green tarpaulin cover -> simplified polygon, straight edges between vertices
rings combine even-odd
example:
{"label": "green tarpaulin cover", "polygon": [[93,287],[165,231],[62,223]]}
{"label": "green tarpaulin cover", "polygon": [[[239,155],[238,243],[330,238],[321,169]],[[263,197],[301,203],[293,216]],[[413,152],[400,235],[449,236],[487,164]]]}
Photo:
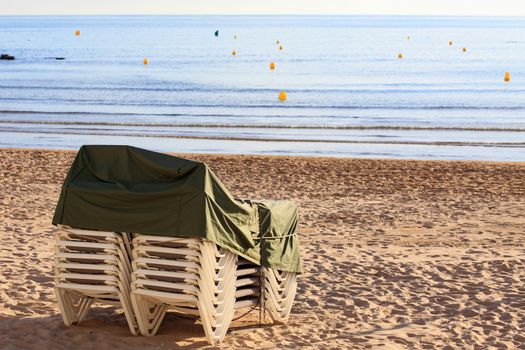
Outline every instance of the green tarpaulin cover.
{"label": "green tarpaulin cover", "polygon": [[61,224],[83,229],[136,233],[167,236],[205,238],[255,263],[285,271],[301,272],[298,242],[296,234],[298,208],[293,201],[250,201],[236,200],[208,167],[203,163],[127,146],[91,145],[81,147],[65,179],[53,220],[54,225]]}

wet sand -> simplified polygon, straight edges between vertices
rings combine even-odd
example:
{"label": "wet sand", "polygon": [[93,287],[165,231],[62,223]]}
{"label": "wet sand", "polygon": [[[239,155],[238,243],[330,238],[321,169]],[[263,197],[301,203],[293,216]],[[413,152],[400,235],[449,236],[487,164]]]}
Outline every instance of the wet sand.
{"label": "wet sand", "polygon": [[[221,348],[308,348],[440,349],[525,348],[525,163],[379,160],[289,157],[190,155],[194,159],[206,161],[235,196],[242,198],[294,199],[300,204],[300,241],[305,273],[300,276],[297,296],[289,323],[285,325],[259,325],[257,310],[234,322]],[[202,327],[190,320],[169,316],[154,338],[132,337],[120,310],[109,307],[94,308],[81,326],[65,327],[58,312],[53,290],[52,269],[54,228],[50,222],[62,183],[75,152],[0,149],[0,349],[91,349],[207,347]]]}

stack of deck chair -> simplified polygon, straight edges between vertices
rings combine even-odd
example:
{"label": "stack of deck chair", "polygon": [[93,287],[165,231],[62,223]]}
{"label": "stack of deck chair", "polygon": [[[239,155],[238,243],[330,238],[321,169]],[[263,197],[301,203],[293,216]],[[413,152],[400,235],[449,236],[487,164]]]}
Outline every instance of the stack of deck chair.
{"label": "stack of deck chair", "polygon": [[138,326],[133,310],[130,298],[130,277],[131,267],[129,253],[131,249],[130,238],[127,234],[108,232],[81,230],[62,226],[57,233],[55,244],[55,292],[61,314],[66,325],[77,324],[83,320],[94,302],[121,306],[132,334],[137,334]]}
{"label": "stack of deck chair", "polygon": [[296,290],[296,274],[261,267],[222,248],[208,240],[196,238],[183,238],[134,234],[133,240],[131,297],[136,313],[141,334],[147,336],[155,335],[168,310],[199,317],[207,339],[212,345],[222,341],[232,320],[236,309],[257,306],[260,302],[261,282],[264,289],[263,306],[273,321],[285,322],[289,316]]}
{"label": "stack of deck chair", "polygon": [[204,239],[141,235],[133,237],[131,298],[135,309],[140,330],[142,335],[150,336],[156,333],[168,309],[184,314],[199,316],[207,339],[213,345],[223,340],[234,314],[235,298],[237,255],[219,247],[212,242]]}
{"label": "stack of deck chair", "polygon": [[256,306],[260,304],[265,313],[269,314],[272,321],[284,323],[288,321],[297,288],[296,273],[279,271],[274,269],[259,266],[239,256],[237,264],[236,300],[235,309]]}
{"label": "stack of deck chair", "polygon": [[[275,322],[287,322],[297,287],[296,274],[301,273],[299,245],[297,236],[298,206],[292,201],[257,201],[236,199],[206,164],[129,146],[91,145],[81,147],[65,179],[52,223],[62,225],[57,237],[55,276],[57,300],[66,325],[81,322],[93,302],[115,303],[122,306],[132,334],[155,335],[168,310],[197,319],[202,323],[207,340],[212,344],[219,343],[224,337],[236,313],[240,317],[258,306]],[[94,231],[74,229],[70,227],[89,229]]]}
{"label": "stack of deck chair", "polygon": [[284,323],[288,320],[297,289],[296,273],[279,271],[278,270],[261,267],[264,278],[264,308],[269,314],[272,321]]}

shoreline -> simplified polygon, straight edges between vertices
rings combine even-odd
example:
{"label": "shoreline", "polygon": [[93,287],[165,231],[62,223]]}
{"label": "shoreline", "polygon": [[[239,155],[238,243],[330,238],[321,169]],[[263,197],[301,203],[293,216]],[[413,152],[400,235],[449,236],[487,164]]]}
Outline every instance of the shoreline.
{"label": "shoreline", "polygon": [[[330,160],[365,161],[408,162],[430,162],[445,163],[449,162],[454,163],[478,163],[490,165],[512,165],[525,166],[525,161],[508,161],[486,160],[465,160],[461,159],[457,160],[449,159],[427,159],[405,158],[358,157],[344,156],[334,156],[318,155],[320,156],[290,155],[260,154],[245,154],[223,153],[188,153],[155,151],[157,152],[185,158],[183,157],[221,157],[225,158],[232,157],[277,158],[307,159]],[[0,147],[0,154],[4,150],[8,151],[33,152],[51,152],[76,154],[79,150],[63,149],[34,148],[4,147]]]}
{"label": "shoreline", "polygon": [[110,136],[150,138],[190,140],[219,141],[237,141],[256,142],[279,143],[302,143],[325,144],[374,145],[382,145],[386,146],[390,145],[411,146],[443,146],[474,147],[497,148],[512,148],[521,146],[525,146],[525,142],[492,142],[491,143],[477,142],[431,141],[433,142],[416,141],[379,141],[369,140],[365,141],[357,140],[331,140],[309,139],[290,139],[268,138],[233,137],[223,136],[196,136],[174,135],[148,134],[122,133],[113,133],[89,134],[78,132],[73,132],[39,131],[38,132],[17,130],[16,133],[29,134],[69,135],[92,136]]}

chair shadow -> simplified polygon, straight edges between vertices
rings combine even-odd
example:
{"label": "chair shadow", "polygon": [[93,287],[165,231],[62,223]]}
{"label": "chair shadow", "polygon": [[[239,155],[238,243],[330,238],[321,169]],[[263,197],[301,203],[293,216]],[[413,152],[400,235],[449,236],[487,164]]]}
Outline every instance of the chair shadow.
{"label": "chair shadow", "polygon": [[202,326],[193,319],[181,318],[168,312],[156,336],[152,337],[133,336],[130,332],[127,323],[123,314],[112,307],[106,308],[91,308],[85,320],[78,325],[65,326],[60,314],[39,317],[11,316],[0,315],[0,349],[69,349],[73,348],[80,349],[130,348],[151,349],[164,349],[175,348],[179,349],[212,348],[206,340]]}

